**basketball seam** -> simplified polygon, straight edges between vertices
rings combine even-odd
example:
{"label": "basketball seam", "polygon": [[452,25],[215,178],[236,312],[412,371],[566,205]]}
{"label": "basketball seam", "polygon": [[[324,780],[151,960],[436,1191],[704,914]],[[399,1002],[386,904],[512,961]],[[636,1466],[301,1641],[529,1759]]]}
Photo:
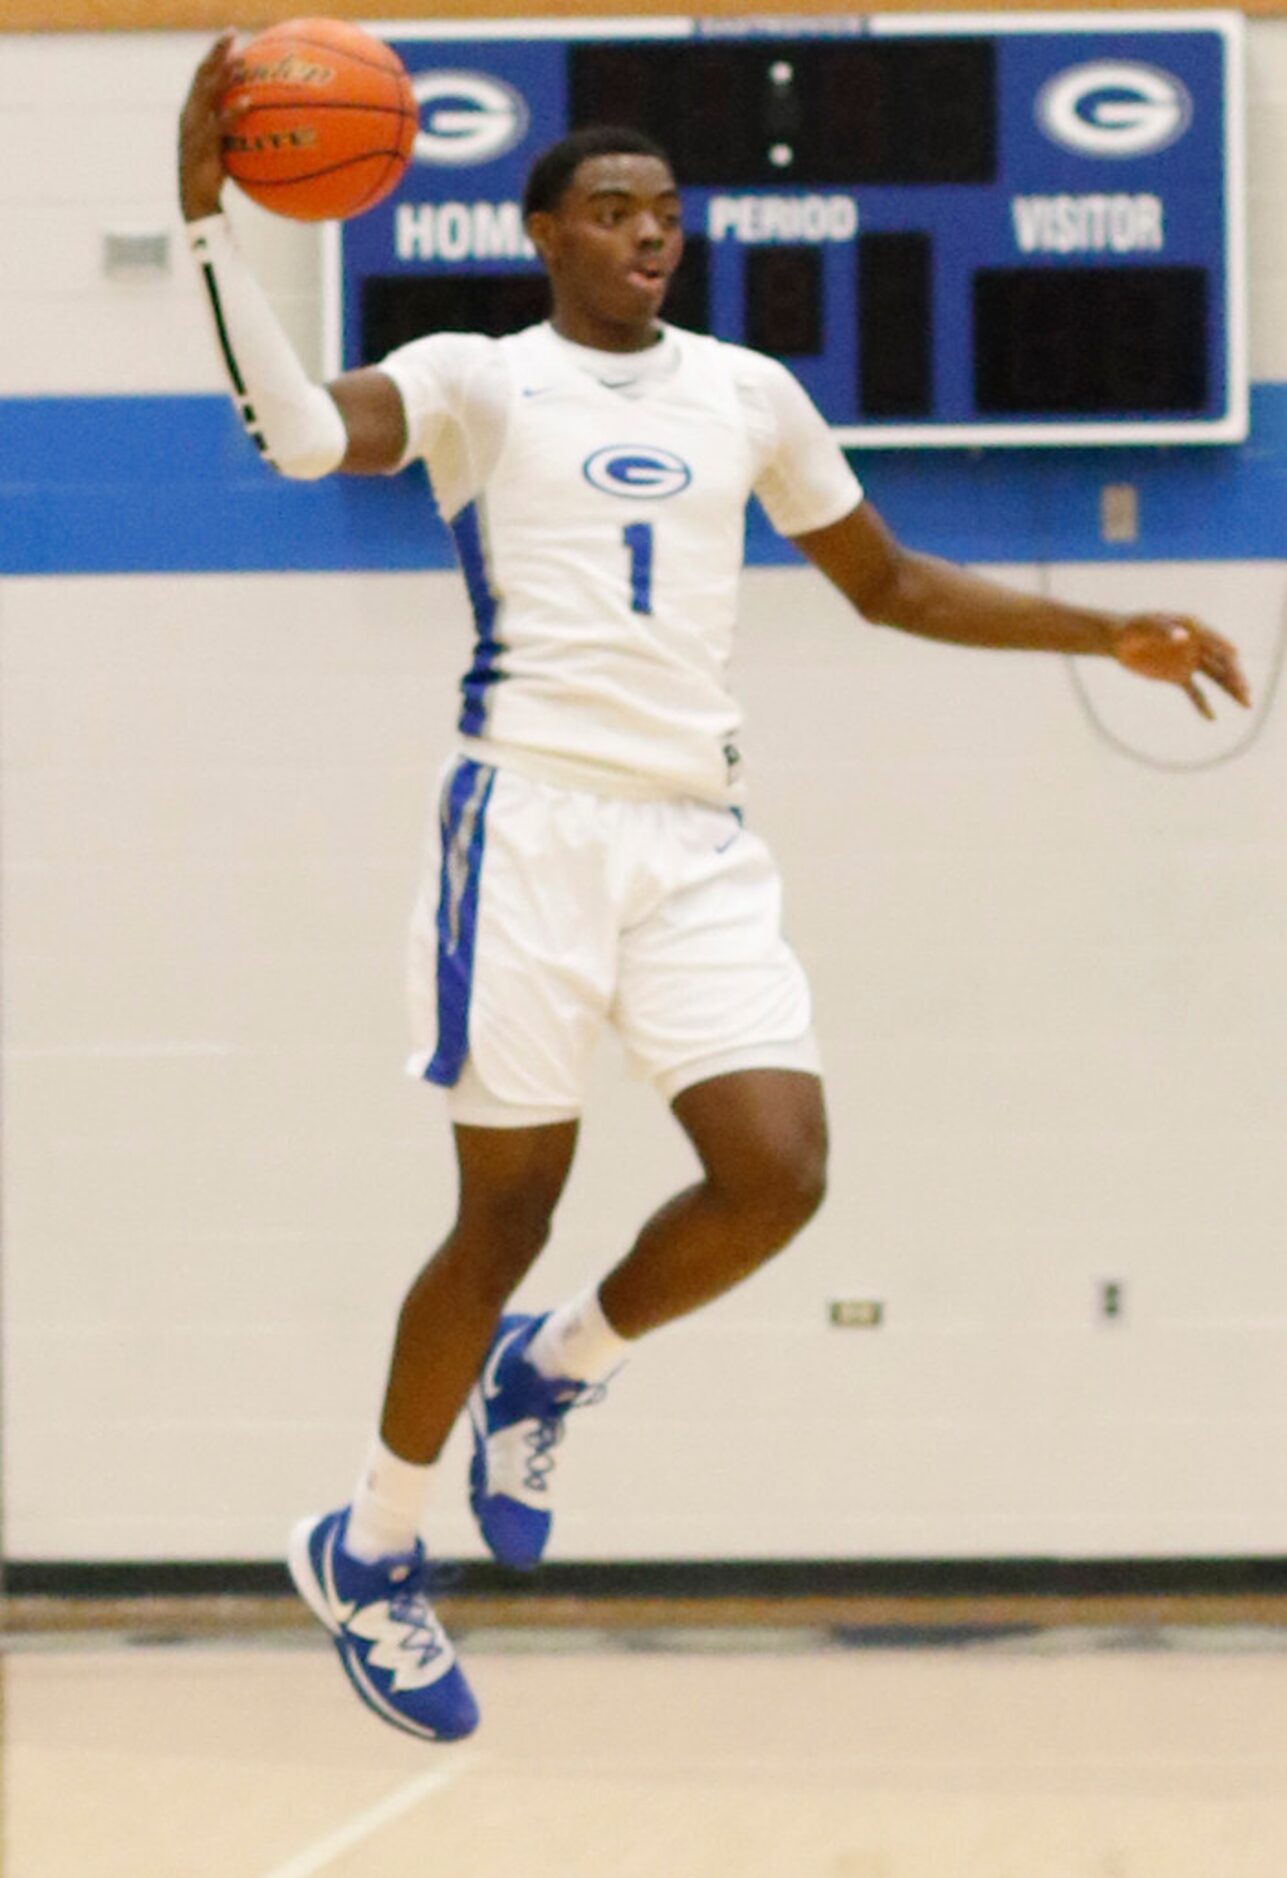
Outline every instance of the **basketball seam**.
{"label": "basketball seam", "polygon": [[385,170],[379,180],[362,200],[354,213],[359,213],[380,198],[382,192],[387,192],[389,171],[394,162],[401,162],[401,151],[395,151],[386,163]]}
{"label": "basketball seam", "polygon": [[366,151],[313,171],[284,178],[233,177],[233,180],[248,184],[257,190],[281,188],[288,188],[339,172],[353,165],[383,158],[401,160],[401,153],[398,149],[390,150],[381,149]]}
{"label": "basketball seam", "polygon": [[257,111],[302,111],[308,113],[323,110],[357,111],[396,116],[417,122],[417,114],[400,106],[338,100],[325,101],[302,96],[297,99],[290,99],[273,102],[251,102],[238,121],[243,122],[253,117]]}
{"label": "basketball seam", "polygon": [[[332,57],[343,57],[396,80],[400,75],[405,76],[405,68],[391,48],[387,48],[392,64],[382,64],[360,52],[351,50],[345,45],[337,45],[292,33],[281,33],[278,41],[284,45],[303,45],[328,54]],[[277,36],[269,32],[259,36],[264,40],[270,41]]]}

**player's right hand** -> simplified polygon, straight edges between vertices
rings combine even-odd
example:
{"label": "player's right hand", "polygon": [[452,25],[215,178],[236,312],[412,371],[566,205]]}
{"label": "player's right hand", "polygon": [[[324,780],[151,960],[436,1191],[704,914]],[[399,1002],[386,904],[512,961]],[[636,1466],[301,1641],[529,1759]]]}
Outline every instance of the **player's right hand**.
{"label": "player's right hand", "polygon": [[233,80],[235,31],[227,28],[216,40],[196,70],[180,116],[179,133],[179,194],[185,221],[197,220],[217,212],[225,174],[222,159],[222,140],[228,124],[218,102]]}

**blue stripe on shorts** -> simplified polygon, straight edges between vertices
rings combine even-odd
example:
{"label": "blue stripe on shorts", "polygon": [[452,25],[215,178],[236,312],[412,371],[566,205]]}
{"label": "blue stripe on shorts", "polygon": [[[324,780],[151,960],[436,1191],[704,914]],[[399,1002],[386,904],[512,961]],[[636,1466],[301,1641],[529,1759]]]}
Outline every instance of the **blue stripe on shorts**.
{"label": "blue stripe on shorts", "polygon": [[425,1079],[444,1086],[456,1084],[468,1053],[468,1035],[481,873],[485,842],[485,816],[496,773],[493,767],[462,758],[444,788],[441,813],[442,856],[437,924],[438,939],[437,982],[438,1037],[435,1052],[424,1073]]}

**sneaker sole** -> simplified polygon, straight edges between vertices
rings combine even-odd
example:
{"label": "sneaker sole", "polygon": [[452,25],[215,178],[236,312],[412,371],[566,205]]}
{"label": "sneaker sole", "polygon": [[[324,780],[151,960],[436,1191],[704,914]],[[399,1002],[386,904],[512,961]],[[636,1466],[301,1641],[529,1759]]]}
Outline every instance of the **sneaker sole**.
{"label": "sneaker sole", "polygon": [[288,1545],[287,1562],[292,1580],[299,1595],[318,1619],[333,1637],[340,1637],[340,1628],[330,1609],[326,1595],[312,1562],[310,1540],[319,1522],[317,1517],[304,1517],[292,1528]]}

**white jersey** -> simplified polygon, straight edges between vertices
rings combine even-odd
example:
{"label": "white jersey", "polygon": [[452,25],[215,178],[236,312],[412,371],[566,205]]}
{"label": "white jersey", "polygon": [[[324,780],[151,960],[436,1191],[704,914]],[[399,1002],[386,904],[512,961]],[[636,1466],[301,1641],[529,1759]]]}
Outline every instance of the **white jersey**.
{"label": "white jersey", "polygon": [[862,490],[818,412],[789,371],[762,354],[667,326],[658,345],[640,353],[604,353],[573,345],[542,324],[501,340],[446,332],[412,342],[389,355],[381,367],[398,385],[407,416],[407,462],[422,457],[455,542],[473,608],[477,637],[473,664],[464,679],[460,730],[479,759],[611,793],[693,796],[718,804],[740,801],[737,706],[728,688],[747,500],[753,491],[781,534],[800,534],[836,521],[861,501]]}

